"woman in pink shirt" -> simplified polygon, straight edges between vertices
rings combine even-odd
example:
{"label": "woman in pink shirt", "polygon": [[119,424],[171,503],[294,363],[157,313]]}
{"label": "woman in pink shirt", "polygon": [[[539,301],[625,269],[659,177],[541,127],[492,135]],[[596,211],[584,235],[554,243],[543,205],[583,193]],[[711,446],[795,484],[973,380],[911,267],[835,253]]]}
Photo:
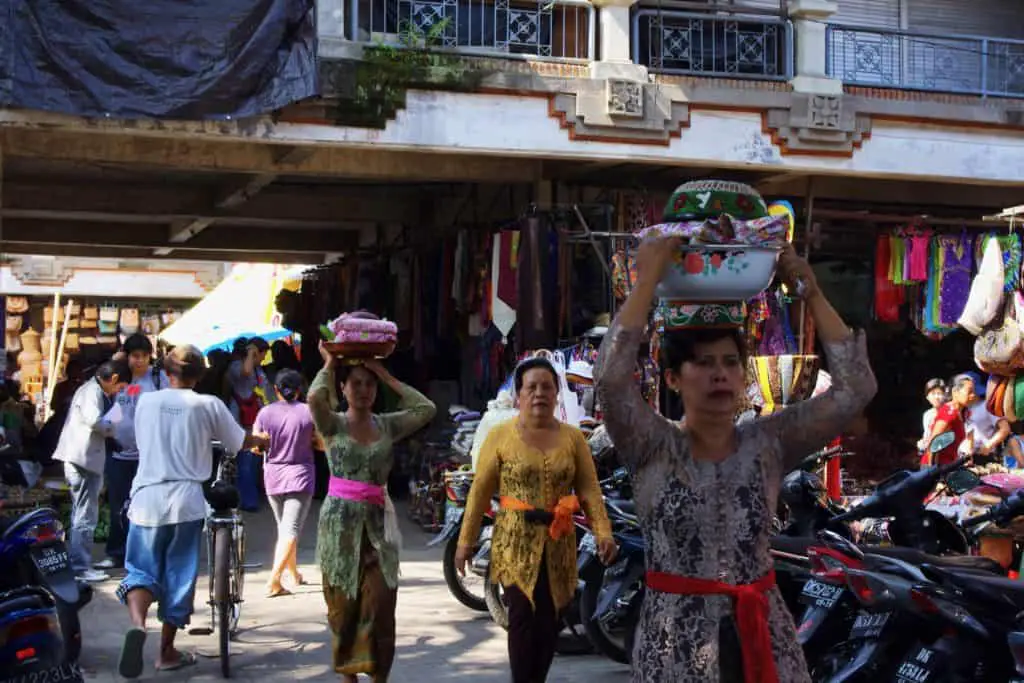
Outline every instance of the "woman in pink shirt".
{"label": "woman in pink shirt", "polygon": [[308,407],[304,402],[305,382],[301,375],[293,370],[284,370],[275,377],[275,384],[280,400],[261,409],[253,427],[254,435],[267,441],[268,445],[264,467],[265,489],[278,526],[278,533],[273,570],[268,585],[268,597],[274,597],[291,594],[281,583],[282,576],[287,569],[298,586],[305,582],[297,567],[297,544],[310,508],[315,486],[315,463],[312,445],[314,432],[313,419]]}

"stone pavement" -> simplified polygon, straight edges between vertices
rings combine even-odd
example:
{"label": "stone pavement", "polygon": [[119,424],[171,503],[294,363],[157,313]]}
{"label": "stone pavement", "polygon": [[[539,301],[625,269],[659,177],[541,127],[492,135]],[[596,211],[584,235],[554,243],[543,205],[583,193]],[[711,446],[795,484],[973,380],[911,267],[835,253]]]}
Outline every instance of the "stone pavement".
{"label": "stone pavement", "polygon": [[[426,683],[508,683],[505,634],[484,614],[468,610],[450,596],[441,573],[441,549],[425,547],[430,536],[405,523],[403,559],[397,613],[397,659],[390,681]],[[232,657],[233,681],[268,683],[282,681],[339,681],[330,666],[330,641],[314,558],[317,511],[314,507],[300,544],[301,567],[311,585],[300,587],[293,596],[268,599],[263,596],[274,544],[274,526],[269,511],[247,515],[248,562],[262,562],[262,568],[247,572],[241,628]],[[82,612],[83,642],[82,664],[89,683],[108,683],[123,680],[115,673],[122,636],[129,623],[126,611],[114,597],[115,581],[99,584],[93,602]],[[179,635],[179,646],[200,654],[198,665],[178,672],[156,673],[153,668],[158,638],[154,609],[147,647],[148,668],[141,679],[170,683],[220,680],[216,636]],[[628,680],[628,668],[596,655],[556,657],[549,683],[623,683]],[[208,589],[205,574],[200,577],[193,626],[209,625],[209,613],[204,603]]]}

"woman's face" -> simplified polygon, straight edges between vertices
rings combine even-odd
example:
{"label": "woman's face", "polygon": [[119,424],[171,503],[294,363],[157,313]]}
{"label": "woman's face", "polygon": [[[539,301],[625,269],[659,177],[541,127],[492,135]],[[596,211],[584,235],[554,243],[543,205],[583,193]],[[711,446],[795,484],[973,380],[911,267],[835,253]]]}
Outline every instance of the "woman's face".
{"label": "woman's face", "polygon": [[343,387],[343,393],[350,407],[362,411],[371,410],[376,400],[378,380],[375,374],[363,367],[353,367]]}
{"label": "woman's face", "polygon": [[697,412],[720,413],[724,415],[734,415],[745,390],[745,369],[741,355],[735,341],[730,338],[722,338],[712,342],[695,345],[695,359],[683,363],[677,370],[669,370],[666,375],[669,386],[680,394],[687,412]]}
{"label": "woman's face", "polygon": [[932,390],[927,394],[926,398],[928,402],[933,408],[937,408],[946,402],[946,395],[945,390],[938,388]]}
{"label": "woman's face", "polygon": [[557,403],[558,389],[555,379],[551,372],[544,368],[532,368],[523,374],[521,389],[518,394],[519,407],[521,412],[531,416],[541,418],[552,417]]}

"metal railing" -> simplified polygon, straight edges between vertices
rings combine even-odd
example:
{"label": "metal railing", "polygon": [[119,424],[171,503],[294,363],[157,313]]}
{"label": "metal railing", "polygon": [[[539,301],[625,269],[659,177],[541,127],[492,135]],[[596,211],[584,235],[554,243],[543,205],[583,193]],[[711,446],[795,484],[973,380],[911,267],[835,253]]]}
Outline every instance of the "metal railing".
{"label": "metal railing", "polygon": [[634,11],[632,30],[633,60],[655,72],[731,78],[785,80],[791,78],[793,61],[793,34],[791,24],[783,18],[723,13],[695,13],[642,7]]}
{"label": "metal railing", "polygon": [[349,39],[369,43],[408,44],[423,39],[432,47],[465,53],[502,56],[517,55],[543,59],[588,61],[596,56],[596,36],[593,6],[586,0],[350,0]]}
{"label": "metal railing", "polygon": [[967,36],[942,36],[897,30],[845,26],[830,24],[826,31],[826,63],[828,75],[840,79],[846,84],[872,87],[1010,97],[1024,96],[1024,41]]}

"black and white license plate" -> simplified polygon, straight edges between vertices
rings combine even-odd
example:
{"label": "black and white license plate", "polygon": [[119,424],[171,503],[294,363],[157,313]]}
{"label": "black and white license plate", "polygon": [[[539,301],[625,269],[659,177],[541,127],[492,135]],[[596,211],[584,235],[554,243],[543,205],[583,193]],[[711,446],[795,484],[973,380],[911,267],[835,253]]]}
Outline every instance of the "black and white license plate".
{"label": "black and white license plate", "polygon": [[39,671],[23,673],[0,678],[0,683],[84,683],[83,674],[78,664],[66,663],[58,666]]}
{"label": "black and white license plate", "polygon": [[806,605],[825,608],[831,608],[842,594],[845,589],[843,586],[830,584],[812,579],[807,581],[804,585],[800,598],[800,602]]}
{"label": "black and white license plate", "polygon": [[851,629],[850,636],[851,640],[856,639],[873,638],[878,636],[891,616],[891,612],[882,612],[876,613],[860,612],[857,616]]}
{"label": "black and white license plate", "polygon": [[39,548],[32,548],[32,553],[33,559],[39,569],[44,575],[51,576],[70,569],[70,563],[68,551],[63,545],[53,545]]}
{"label": "black and white license plate", "polygon": [[911,651],[910,655],[901,663],[896,672],[895,682],[900,683],[928,683],[938,678],[938,674],[944,666],[943,660],[945,654],[924,646],[920,646]]}

